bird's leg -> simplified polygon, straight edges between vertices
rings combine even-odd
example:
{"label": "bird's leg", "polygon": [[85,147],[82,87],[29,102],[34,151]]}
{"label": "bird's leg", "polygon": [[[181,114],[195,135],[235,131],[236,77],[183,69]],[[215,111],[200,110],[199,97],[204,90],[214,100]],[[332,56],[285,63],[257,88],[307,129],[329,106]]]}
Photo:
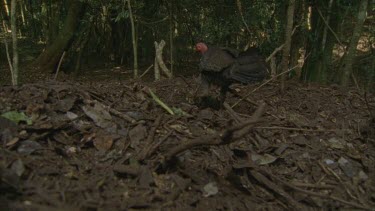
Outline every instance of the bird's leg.
{"label": "bird's leg", "polygon": [[201,82],[201,90],[202,88],[201,95],[202,97],[210,95],[209,94],[209,92],[210,86],[208,82],[209,81],[207,81],[203,79]]}
{"label": "bird's leg", "polygon": [[229,86],[225,85],[226,86],[222,86],[220,90],[220,97],[219,95],[220,106],[222,106],[225,101],[226,97],[226,93],[228,92],[229,88]]}
{"label": "bird's leg", "polygon": [[213,99],[209,96],[210,86],[210,84],[205,75],[201,74],[200,76],[201,78],[201,82],[198,88],[198,93],[197,98],[194,99],[198,100],[195,102],[199,105],[197,106],[204,108],[211,107],[212,104],[214,104],[216,103],[213,103]]}

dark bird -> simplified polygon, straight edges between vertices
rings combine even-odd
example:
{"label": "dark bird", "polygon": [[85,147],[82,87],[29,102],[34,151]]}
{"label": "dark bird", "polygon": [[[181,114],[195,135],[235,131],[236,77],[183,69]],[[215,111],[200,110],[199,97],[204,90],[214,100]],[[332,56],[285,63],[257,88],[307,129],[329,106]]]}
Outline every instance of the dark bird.
{"label": "dark bird", "polygon": [[219,96],[220,106],[224,103],[229,86],[233,83],[240,83],[247,84],[262,81],[267,75],[267,66],[263,58],[259,54],[256,48],[250,48],[244,52],[240,52],[234,49],[217,47],[213,46],[208,46],[204,43],[201,42],[196,44],[196,51],[200,52],[202,55],[199,65],[201,73],[202,88],[204,97],[208,95],[209,87],[212,85],[216,85],[220,87],[220,98]]}

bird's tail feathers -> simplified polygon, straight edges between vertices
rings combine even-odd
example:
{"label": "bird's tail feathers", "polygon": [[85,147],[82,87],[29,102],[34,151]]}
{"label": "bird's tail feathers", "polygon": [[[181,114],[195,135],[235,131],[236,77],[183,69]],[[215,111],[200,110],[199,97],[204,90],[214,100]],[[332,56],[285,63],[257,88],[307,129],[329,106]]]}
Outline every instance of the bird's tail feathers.
{"label": "bird's tail feathers", "polygon": [[263,64],[258,62],[253,62],[255,63],[247,64],[239,64],[232,68],[231,71],[231,75],[233,79],[242,83],[250,83],[254,82],[261,81],[266,77],[267,73],[267,68]]}

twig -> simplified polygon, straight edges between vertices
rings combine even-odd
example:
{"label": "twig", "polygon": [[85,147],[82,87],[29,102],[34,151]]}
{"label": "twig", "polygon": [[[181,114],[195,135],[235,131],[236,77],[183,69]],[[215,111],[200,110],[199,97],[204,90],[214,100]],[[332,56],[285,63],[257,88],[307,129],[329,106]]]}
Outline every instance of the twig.
{"label": "twig", "polygon": [[253,177],[261,183],[281,196],[286,200],[295,208],[297,208],[297,210],[304,210],[302,204],[301,204],[293,198],[284,190],[276,184],[270,180],[262,174],[256,170],[252,169],[253,170],[249,170],[249,171]]}
{"label": "twig", "polygon": [[355,84],[358,91],[359,93],[361,90],[359,86],[358,81],[355,77],[353,72],[351,75],[351,76],[354,82],[354,84]]}
{"label": "twig", "polygon": [[152,127],[148,137],[146,141],[145,147],[137,156],[137,160],[144,160],[146,158],[150,151],[152,147],[152,143],[154,140],[155,135],[156,131],[156,130],[159,126],[162,118],[162,115],[159,115],[155,121]]}
{"label": "twig", "polygon": [[8,44],[6,38],[4,38],[4,43],[6,51],[7,59],[8,61],[11,74],[12,82],[14,81],[14,77],[13,68],[12,62],[10,57]]}
{"label": "twig", "polygon": [[163,22],[169,19],[169,16],[164,17],[163,19],[151,22],[148,22],[141,20],[141,16],[138,16],[134,15],[135,18],[136,16],[137,22],[147,25],[152,25]]}
{"label": "twig", "polygon": [[245,26],[246,29],[249,34],[250,35],[251,35],[251,31],[248,25],[245,20],[242,9],[242,4],[240,0],[236,0],[236,2],[241,18],[242,21]]}
{"label": "twig", "polygon": [[293,182],[293,185],[297,187],[305,187],[309,188],[322,189],[333,189],[337,186],[332,185],[328,185],[316,184],[303,183],[299,182]]}
{"label": "twig", "polygon": [[273,126],[275,127],[269,126],[271,127],[264,126],[266,127],[260,126],[258,127],[254,127],[254,129],[261,129],[278,130],[283,130],[296,131],[313,132],[330,132],[347,131],[352,131],[349,129],[312,129],[296,128]]}
{"label": "twig", "polygon": [[[275,54],[282,50],[285,44],[284,42],[282,45],[281,45],[277,48],[267,57],[265,61],[268,62],[271,58],[275,56]],[[296,26],[295,26],[292,32],[292,36],[294,34],[296,30],[299,25],[298,25]]]}
{"label": "twig", "polygon": [[169,131],[165,136],[160,139],[157,143],[153,144],[153,145],[147,154],[147,156],[150,156],[154,154],[154,153],[158,148],[166,139],[170,137],[173,132],[174,131]]}
{"label": "twig", "polygon": [[242,122],[241,117],[238,116],[236,112],[232,109],[228,103],[224,102],[223,105],[224,107],[227,111],[237,123]]}
{"label": "twig", "polygon": [[318,164],[325,173],[326,175],[330,175],[331,174],[324,165],[321,161],[318,161]]}
{"label": "twig", "polygon": [[[280,76],[289,72],[297,68],[300,65],[297,65],[293,67],[288,70],[281,73],[277,75],[265,82],[259,86],[257,87],[242,98],[236,102],[236,103],[232,105],[232,109],[233,108],[238,105],[238,104],[249,96],[257,90],[264,86],[270,82],[276,79]],[[309,53],[305,58],[305,61],[310,55]]]}
{"label": "twig", "polygon": [[[100,104],[102,104],[108,108],[109,112],[110,113],[124,119],[125,120],[131,123],[135,123],[136,121],[136,120],[129,116],[125,114],[120,112],[115,109],[105,105],[102,103]],[[83,101],[87,104],[90,104],[94,101],[90,100],[85,100]],[[97,103],[99,103],[98,101]]]}
{"label": "twig", "polygon": [[142,74],[139,78],[141,78],[149,72],[150,69],[151,71],[151,68],[155,65],[151,64]]}
{"label": "twig", "polygon": [[233,108],[239,104],[241,102],[251,95],[253,93],[259,89],[266,85],[272,81],[278,78],[278,77],[291,71],[298,67],[298,65],[296,65],[296,66],[290,69],[279,74],[268,80],[262,84],[257,87],[247,94],[242,98],[235,103],[231,106]]}
{"label": "twig", "polygon": [[276,177],[271,175],[275,179],[288,187],[300,192],[313,196],[314,196],[325,199],[329,199],[343,203],[343,204],[358,208],[366,210],[374,210],[369,207],[365,206],[352,202],[350,202],[348,201],[334,196],[322,194],[311,191],[305,190],[294,186]]}
{"label": "twig", "polygon": [[338,42],[341,46],[346,46],[344,45],[343,44],[338,37],[331,27],[329,25],[323,16],[320,10],[318,9],[320,8],[316,8],[318,12],[324,23],[327,27],[332,33]]}
{"label": "twig", "polygon": [[366,106],[369,112],[370,116],[373,120],[374,121],[375,121],[375,117],[370,106],[368,100],[367,93],[365,90],[364,94],[364,98]]}
{"label": "twig", "polygon": [[62,63],[64,56],[65,58],[66,51],[64,51],[59,61],[58,65],[54,78],[54,80],[56,80],[60,69],[60,67]]}
{"label": "twig", "polygon": [[353,195],[343,182],[341,178],[330,168],[327,166],[326,168],[330,173],[332,175],[337,179],[344,188],[349,196],[353,199],[358,200],[358,198]]}
{"label": "twig", "polygon": [[278,48],[277,48],[267,57],[265,61],[267,62],[273,57],[274,57],[275,54],[282,50],[285,44],[280,45]]}
{"label": "twig", "polygon": [[124,119],[125,120],[126,120],[131,123],[135,123],[136,121],[136,120],[129,116],[125,114],[114,109],[115,108],[107,107],[109,108],[109,112],[112,114]]}

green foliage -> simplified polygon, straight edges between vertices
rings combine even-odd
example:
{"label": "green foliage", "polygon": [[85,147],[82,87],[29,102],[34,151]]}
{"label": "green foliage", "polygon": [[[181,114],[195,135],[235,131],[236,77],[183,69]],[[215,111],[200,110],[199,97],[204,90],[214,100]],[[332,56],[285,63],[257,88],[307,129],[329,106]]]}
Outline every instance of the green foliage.
{"label": "green foliage", "polygon": [[32,120],[28,117],[22,112],[12,111],[8,111],[10,112],[3,113],[1,116],[10,120],[18,124],[18,123],[22,122],[26,122],[29,126],[30,125],[32,124]]}
{"label": "green foliage", "polygon": [[[164,54],[167,65],[170,53],[169,40],[171,33],[173,40],[173,49],[174,65],[196,62],[197,55],[191,50],[196,42],[201,41],[211,44],[242,49],[246,46],[258,46],[263,55],[268,56],[283,43],[286,20],[287,1],[239,0],[176,0],[172,1],[162,0],[131,0],[132,10],[135,20],[139,59],[142,66],[149,66],[153,61],[155,52],[154,47],[154,41],[166,40],[167,45],[164,49]],[[305,75],[314,78],[318,81],[324,80],[333,81],[340,58],[332,54],[332,49],[337,50],[341,42],[344,46],[349,44],[358,9],[359,1],[345,0],[334,0],[332,9],[328,6],[330,1],[316,1],[296,0],[294,26],[298,26],[293,37],[292,50],[294,54],[294,62],[299,59],[297,54],[302,50],[309,58],[303,68]],[[80,48],[84,39],[88,36],[88,43],[83,56],[91,58],[98,58],[128,66],[132,66],[132,46],[129,13],[125,0],[111,0],[107,1],[91,0],[79,0],[87,4],[86,10],[72,46],[73,50]],[[32,35],[33,39],[48,44],[64,23],[64,19],[68,13],[67,8],[71,0],[63,1],[31,1],[25,5],[26,10],[24,12],[27,23],[20,27],[23,34]],[[363,33],[369,46],[374,45],[375,24],[373,15],[369,17],[364,26]],[[366,62],[356,66],[358,74],[362,74],[364,78],[372,78],[375,74],[372,70],[373,64],[369,56],[362,60]],[[326,25],[323,20],[331,15],[326,41],[323,35]],[[328,50],[320,47],[327,41]],[[276,64],[280,59],[280,52],[276,56]],[[369,9],[369,14],[374,11],[373,7]],[[75,54],[66,57],[76,58]],[[241,13],[238,7],[241,2]]]}

